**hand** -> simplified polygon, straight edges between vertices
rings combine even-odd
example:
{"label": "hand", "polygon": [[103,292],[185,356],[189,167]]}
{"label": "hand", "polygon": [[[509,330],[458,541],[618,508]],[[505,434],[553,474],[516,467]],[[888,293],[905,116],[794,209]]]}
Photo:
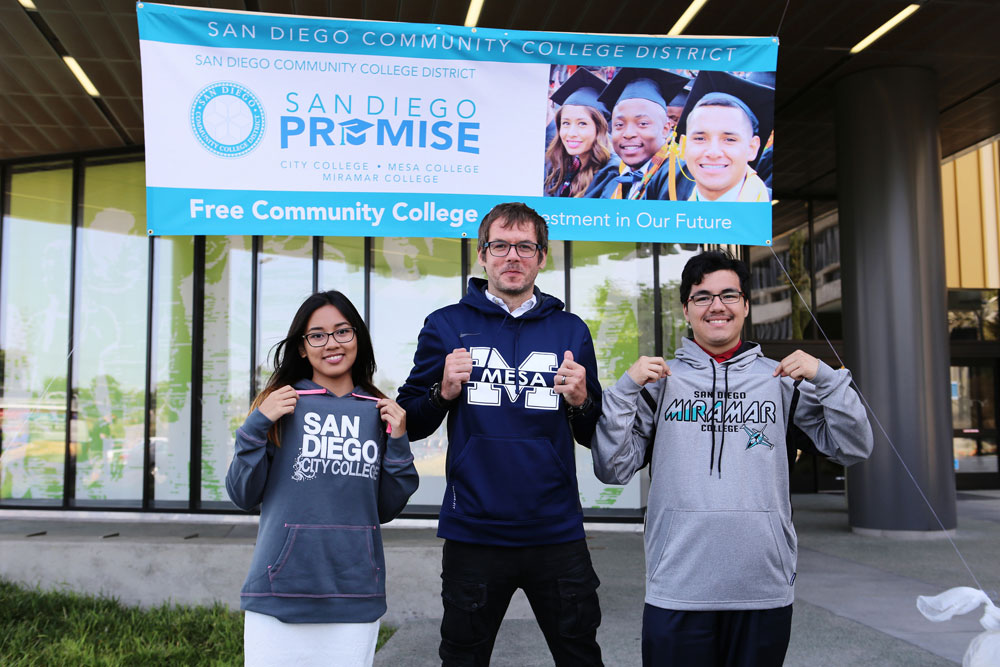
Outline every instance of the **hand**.
{"label": "hand", "polygon": [[776,376],[790,377],[795,380],[804,379],[811,381],[814,379],[818,369],[819,360],[801,350],[797,350],[792,353],[781,360],[773,375]]}
{"label": "hand", "polygon": [[446,402],[456,399],[461,392],[462,385],[470,380],[473,362],[470,352],[464,348],[456,348],[446,356],[443,376],[441,382],[441,396]]}
{"label": "hand", "polygon": [[277,421],[282,417],[293,412],[298,399],[298,395],[294,388],[289,385],[285,385],[271,392],[261,403],[258,408],[263,415],[273,422]]}
{"label": "hand", "polygon": [[380,411],[381,418],[390,426],[390,433],[392,437],[400,437],[406,433],[406,411],[392,399],[382,398],[376,404]]}
{"label": "hand", "polygon": [[564,359],[556,372],[553,389],[555,393],[563,395],[564,399],[572,406],[581,406],[587,398],[586,370],[583,366],[575,362],[573,352],[566,350],[564,354]]}
{"label": "hand", "polygon": [[665,360],[661,357],[652,357],[640,356],[636,362],[628,369],[627,373],[638,385],[642,386],[650,382],[654,382],[672,374]]}

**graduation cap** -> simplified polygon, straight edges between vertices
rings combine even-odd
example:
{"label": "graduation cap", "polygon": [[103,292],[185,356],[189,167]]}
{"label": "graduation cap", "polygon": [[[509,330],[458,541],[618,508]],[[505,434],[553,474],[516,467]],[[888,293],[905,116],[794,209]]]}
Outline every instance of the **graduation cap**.
{"label": "graduation cap", "polygon": [[748,72],[745,78],[750,81],[770,87],[772,89],[776,87],[776,72]]}
{"label": "graduation cap", "polygon": [[[688,100],[682,113],[676,129],[678,136],[686,134],[687,118],[702,98],[711,95],[718,100],[734,101],[747,113],[756,136],[760,136],[761,148],[765,144],[773,128],[774,89],[739,77],[727,72],[713,71],[701,71],[694,80]],[[756,159],[750,165],[755,165]]]}
{"label": "graduation cap", "polygon": [[598,98],[601,91],[605,88],[606,84],[603,79],[583,68],[578,68],[556,91],[551,94],[550,99],[558,105],[577,105],[595,108],[607,118],[611,117],[608,108]]}
{"label": "graduation cap", "polygon": [[690,90],[686,88],[682,88],[672,99],[667,106],[670,107],[684,107],[690,95]]}
{"label": "graduation cap", "polygon": [[689,81],[687,77],[681,76],[664,70],[648,68],[622,68],[600,94],[599,100],[612,110],[619,101],[630,99],[645,99],[653,102],[666,109],[669,100],[673,100]]}

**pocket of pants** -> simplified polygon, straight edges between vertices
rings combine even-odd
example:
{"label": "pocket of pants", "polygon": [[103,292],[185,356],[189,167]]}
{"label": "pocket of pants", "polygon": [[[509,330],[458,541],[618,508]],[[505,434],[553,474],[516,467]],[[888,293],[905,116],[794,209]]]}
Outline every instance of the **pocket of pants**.
{"label": "pocket of pants", "polygon": [[484,616],[484,609],[488,600],[486,583],[472,582],[446,578],[442,579],[442,597],[444,609],[441,628],[442,639],[457,645],[470,646],[477,644],[486,639],[487,625]]}
{"label": "pocket of pants", "polygon": [[275,562],[267,568],[272,593],[289,595],[330,596],[373,596],[381,594],[380,579],[381,573],[375,561],[374,526],[339,526],[304,524],[289,524],[285,542]]}
{"label": "pocket of pants", "polygon": [[586,635],[596,630],[601,623],[601,614],[597,590],[600,583],[596,573],[591,569],[575,577],[561,578],[557,580],[561,612],[559,626],[560,634],[565,637],[578,637]]}

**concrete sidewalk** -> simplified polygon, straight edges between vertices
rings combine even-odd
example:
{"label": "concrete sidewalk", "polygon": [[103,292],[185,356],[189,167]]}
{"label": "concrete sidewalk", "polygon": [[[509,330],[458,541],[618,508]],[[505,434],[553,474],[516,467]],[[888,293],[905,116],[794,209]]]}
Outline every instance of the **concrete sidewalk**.
{"label": "concrete sidewalk", "polygon": [[[939,625],[927,621],[915,609],[916,596],[936,594],[954,586],[975,586],[952,546],[944,539],[905,541],[856,535],[849,532],[843,495],[794,495],[793,501],[800,548],[792,638],[785,664],[790,666],[849,665],[947,665],[959,663],[970,640],[981,631],[976,612]],[[130,604],[153,605],[168,599],[181,603],[204,603],[219,600],[238,608],[238,592],[250,560],[256,529],[255,518],[181,515],[150,523],[131,514],[81,513],[69,521],[63,513],[6,510],[0,513],[0,576],[30,584],[113,595]],[[385,528],[389,611],[383,622],[400,628],[376,657],[376,665],[436,666],[440,613],[440,542],[426,522],[402,522]],[[634,525],[588,525],[588,540],[601,584],[602,623],[598,636],[608,665],[639,665],[644,571],[641,527]],[[959,527],[954,540],[985,590],[996,600],[999,578],[995,564],[1000,544],[1000,492],[979,491],[959,495]],[[493,664],[525,666],[553,664],[524,596],[517,593],[496,642]]]}

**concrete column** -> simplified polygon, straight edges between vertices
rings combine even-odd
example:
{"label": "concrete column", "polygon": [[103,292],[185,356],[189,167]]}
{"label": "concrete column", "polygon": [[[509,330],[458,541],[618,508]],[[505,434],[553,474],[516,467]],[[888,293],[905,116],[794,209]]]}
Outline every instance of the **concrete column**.
{"label": "concrete column", "polygon": [[[856,381],[921,489],[947,530],[957,527],[949,385],[949,364],[939,142],[935,74],[926,68],[894,67],[862,71],[843,78],[836,86],[837,164],[845,352]],[[940,526],[874,421],[875,447],[871,460],[848,469],[849,523],[855,531],[895,531],[933,536]]]}

